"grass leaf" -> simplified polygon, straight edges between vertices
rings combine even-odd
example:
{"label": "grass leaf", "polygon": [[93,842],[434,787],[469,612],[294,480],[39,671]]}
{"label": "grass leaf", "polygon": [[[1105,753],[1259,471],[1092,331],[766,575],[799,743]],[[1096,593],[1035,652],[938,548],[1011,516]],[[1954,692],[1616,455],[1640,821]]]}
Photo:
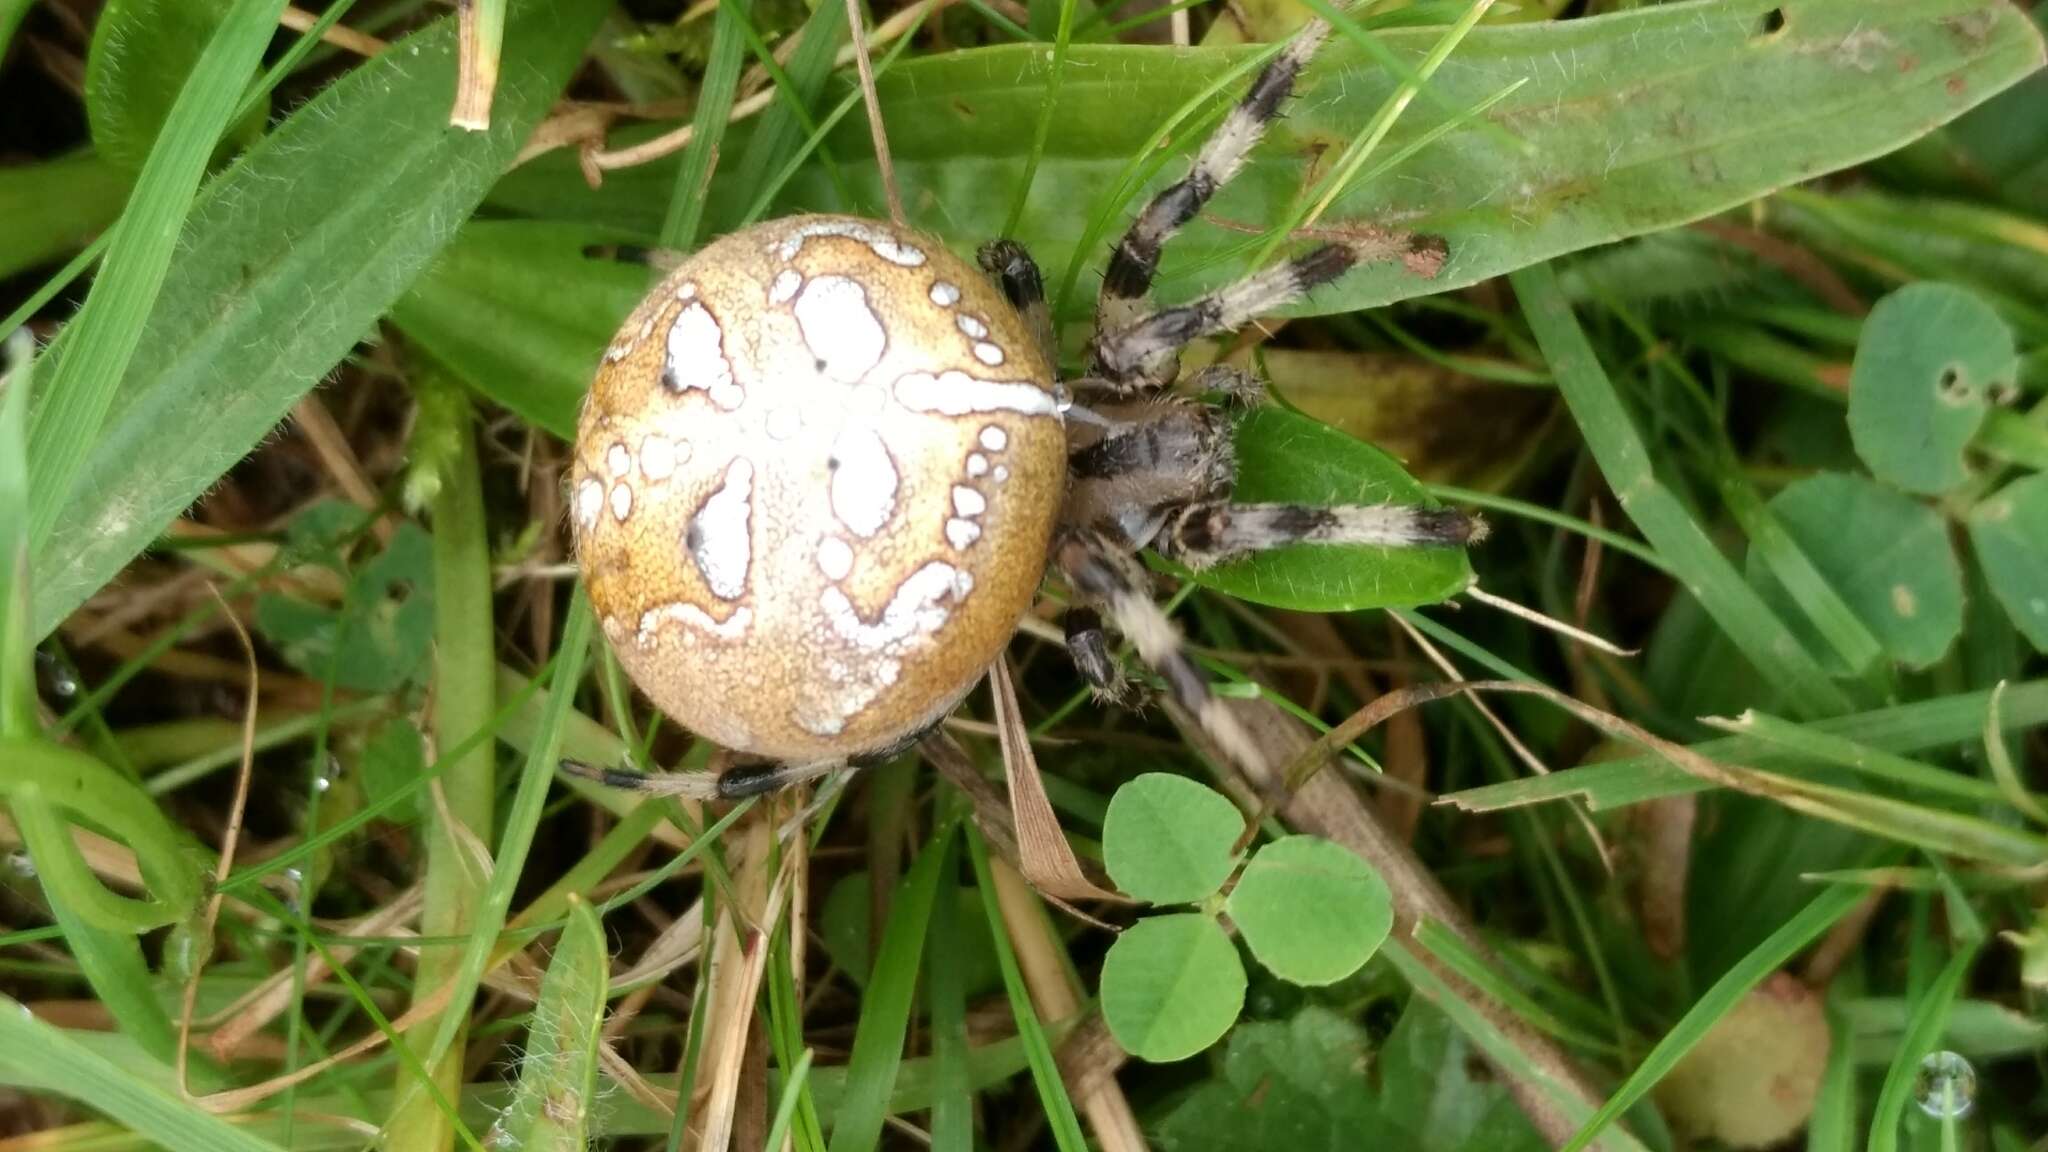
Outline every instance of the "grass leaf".
{"label": "grass leaf", "polygon": [[527,1030],[527,1043],[520,1059],[520,1075],[511,1102],[495,1126],[489,1145],[539,1152],[580,1152],[587,1147],[587,1131],[596,1103],[596,1050],[605,1013],[609,952],[603,927],[588,902],[573,894],[568,897],[568,920],[550,961]]}
{"label": "grass leaf", "polygon": [[[163,291],[141,296],[116,243],[93,291],[109,302],[88,306],[56,342],[48,400],[37,426],[39,492],[64,491],[39,482],[67,458],[78,478],[68,497],[40,500],[51,536],[36,556],[36,634],[41,635],[152,542],[165,526],[276,426],[292,405],[346,354],[450,238],[566,83],[603,9],[595,0],[526,0],[515,5],[507,33],[506,66],[489,133],[450,132],[445,122],[454,84],[453,22],[447,19],[407,39],[327,87],[205,188],[181,234],[173,216],[154,225],[163,232]],[[48,441],[64,380],[88,380],[111,405],[104,428],[81,394],[63,400],[65,439]],[[150,356],[112,358],[117,328],[127,326],[127,347],[147,346]],[[135,231],[150,232],[152,216],[143,214]]]}

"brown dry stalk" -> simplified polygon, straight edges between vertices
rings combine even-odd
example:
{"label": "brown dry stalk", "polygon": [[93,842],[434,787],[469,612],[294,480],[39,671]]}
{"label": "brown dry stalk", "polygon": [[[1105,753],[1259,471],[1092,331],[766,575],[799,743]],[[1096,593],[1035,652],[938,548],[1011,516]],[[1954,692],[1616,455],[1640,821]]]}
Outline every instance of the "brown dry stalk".
{"label": "brown dry stalk", "polygon": [[1010,795],[1011,809],[1023,877],[1037,890],[1066,900],[1092,899],[1125,902],[1125,898],[1095,882],[1084,871],[1072,851],[1046,793],[1005,658],[1000,656],[990,667],[989,681]]}
{"label": "brown dry stalk", "polygon": [[[1041,1018],[1053,1025],[1077,1021],[1082,1012],[1081,1000],[1070,980],[1066,958],[1048,920],[1023,875],[1000,859],[991,859],[990,868],[1006,932],[1010,936],[1033,1004]],[[1103,1152],[1144,1152],[1147,1145],[1130,1106],[1113,1074],[1124,1055],[1115,1044],[1090,1044],[1072,1051],[1061,1075]]]}
{"label": "brown dry stalk", "polygon": [[[337,22],[323,33],[322,40],[331,45],[367,58],[376,56],[389,46],[387,42],[370,35],[352,29]],[[287,6],[280,15],[279,22],[281,26],[303,33],[311,30],[317,22],[318,15],[295,6]]]}
{"label": "brown dry stalk", "polygon": [[488,131],[493,98],[499,75],[502,25],[494,37],[480,16],[477,0],[456,0],[459,48],[457,89],[450,113],[450,125],[470,131]]}
{"label": "brown dry stalk", "polygon": [[200,979],[226,892],[220,887],[230,873],[242,830],[252,772],[261,674],[253,644],[245,628],[229,608],[216,586],[210,589],[233,626],[245,656],[248,683],[242,732],[242,754],[236,785],[210,896],[199,926],[189,935],[190,947],[196,949],[184,986],[179,1019],[179,1041],[175,1058],[176,1080],[181,1094],[190,1096],[187,1077],[192,1020]]}

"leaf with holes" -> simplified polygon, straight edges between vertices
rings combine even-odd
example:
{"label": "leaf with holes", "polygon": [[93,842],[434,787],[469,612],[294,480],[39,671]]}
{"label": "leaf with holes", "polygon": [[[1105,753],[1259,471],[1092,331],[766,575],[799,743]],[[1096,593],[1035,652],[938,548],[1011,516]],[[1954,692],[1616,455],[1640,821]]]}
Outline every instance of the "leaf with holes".
{"label": "leaf with holes", "polygon": [[[1856,474],[1823,473],[1791,483],[1769,502],[1769,509],[1814,567],[1893,660],[1912,668],[1925,668],[1940,659],[1963,628],[1962,574],[1941,516],[1931,508]],[[1753,550],[1747,561],[1747,578],[1814,653],[1832,652]],[[1846,676],[1852,671],[1831,656],[1831,671]]]}
{"label": "leaf with holes", "polygon": [[2016,626],[2038,651],[2048,652],[2048,475],[2038,474],[2016,481],[1973,509],[1968,522],[1970,537],[1989,586]]}
{"label": "leaf with holes", "polygon": [[[1454,121],[1453,113],[1509,92],[1480,117],[1466,117],[1385,175],[1346,190],[1319,226],[1381,243],[1398,229],[1443,236],[1450,257],[1434,276],[1394,259],[1361,268],[1289,310],[1296,314],[1344,312],[1475,283],[1553,256],[1684,223],[1889,151],[1958,116],[2041,66],[2042,38],[2012,4],[1969,0],[1876,4],[1861,0],[1701,0],[1638,7],[1593,18],[1480,26],[1458,47],[1383,142],[1376,155],[1387,158]],[[1159,149],[1149,143],[1173,112],[1263,46],[1183,49],[1089,44],[1070,49],[1057,117],[1015,237],[1034,251],[1055,286],[1071,280],[1062,316],[1082,320],[1116,232],[1144,197],[1183,175],[1200,134],[1179,130]],[[897,172],[912,223],[936,232],[963,255],[1002,232],[1011,196],[1026,167],[1051,62],[1043,44],[1013,44],[906,61],[877,78]],[[1305,75],[1301,92],[1237,178],[1166,251],[1158,294],[1175,302],[1246,272],[1260,231],[1276,225],[1395,90],[1396,80],[1339,36]],[[653,239],[673,190],[672,165],[611,172],[593,195],[570,149],[515,170],[491,196],[494,205],[527,215],[607,221]],[[776,210],[851,210],[879,216],[883,203],[864,118],[844,116],[824,146],[858,197],[848,204],[815,157],[776,203]],[[705,219],[736,220],[761,189],[727,170],[714,177]],[[1378,41],[1413,67],[1441,36],[1440,27],[1378,31]],[[743,122],[726,135],[725,151],[738,156],[752,133]],[[669,129],[669,124],[614,135],[620,145]],[[827,107],[851,88],[843,71],[826,92]],[[1133,194],[1118,195],[1126,173],[1139,177]],[[1782,27],[1766,29],[1769,11],[1782,10]]]}
{"label": "leaf with holes", "polygon": [[1910,492],[1935,495],[1953,487],[1967,477],[1962,454],[1984,419],[1990,395],[2014,387],[2018,364],[2012,332],[1991,306],[1964,288],[1934,282],[1909,284],[1880,300],[1865,320],[1851,371],[1848,422],[1857,453],[1878,477]]}
{"label": "leaf with holes", "polygon": [[1229,898],[1228,912],[1257,960],[1276,975],[1298,985],[1313,986],[1329,985],[1358,971],[1386,939],[1392,927],[1392,896],[1383,880],[1356,855],[1332,841],[1299,834],[1268,843],[1249,862]]}
{"label": "leaf with holes", "polygon": [[1166,773],[1146,773],[1122,785],[1112,797],[1103,824],[1103,860],[1112,880],[1126,893],[1153,904],[1200,902],[1217,891],[1237,864],[1232,846],[1245,828],[1244,817],[1226,797],[1190,779]]}
{"label": "leaf with holes", "polygon": [[1206,1049],[1227,1032],[1241,1011],[1247,979],[1235,947],[1214,919],[1195,912],[1144,918],[1120,934],[1106,956],[1100,979],[1100,1002],[1105,1021],[1118,1042],[1133,1055],[1154,1063],[1180,1060]]}

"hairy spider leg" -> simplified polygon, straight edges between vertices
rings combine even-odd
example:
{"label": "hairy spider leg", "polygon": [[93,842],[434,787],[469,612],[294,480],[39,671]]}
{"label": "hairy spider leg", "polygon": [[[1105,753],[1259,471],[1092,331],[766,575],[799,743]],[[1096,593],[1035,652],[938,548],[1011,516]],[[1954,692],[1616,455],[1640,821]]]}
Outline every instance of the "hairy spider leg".
{"label": "hairy spider leg", "polygon": [[1065,642],[1070,659],[1101,701],[1127,709],[1136,706],[1142,698],[1139,690],[1122,672],[1111,653],[1100,613],[1092,607],[1078,605],[1067,609],[1063,619]]}
{"label": "hairy spider leg", "polygon": [[1172,701],[1197,722],[1221,750],[1260,779],[1268,763],[1235,714],[1211,691],[1209,680],[1188,653],[1178,630],[1151,596],[1146,572],[1134,557],[1106,535],[1084,529],[1066,529],[1054,541],[1053,564],[1078,595],[1109,613],[1117,630],[1132,642],[1142,659],[1165,680]]}
{"label": "hairy spider leg", "polygon": [[[1314,18],[1261,70],[1246,93],[1199,150],[1187,176],[1159,192],[1136,217],[1110,257],[1097,305],[1096,328],[1098,336],[1123,329],[1143,315],[1165,243],[1183,226],[1194,218],[1218,191],[1241,170],[1248,155],[1280,112],[1298,77],[1330,33],[1330,25]],[[1120,382],[1122,378],[1098,360],[1090,371]]]}
{"label": "hairy spider leg", "polygon": [[1178,370],[1178,351],[1192,340],[1237,330],[1259,316],[1289,304],[1315,288],[1338,279],[1358,263],[1358,252],[1347,245],[1333,244],[1318,247],[1298,257],[1251,274],[1187,304],[1159,310],[1112,331],[1097,331],[1092,357],[1097,371],[1125,391],[1158,388],[1171,383]]}
{"label": "hairy spider leg", "polygon": [[1057,366],[1057,348],[1040,268],[1025,246],[1016,240],[1002,239],[984,244],[977,253],[980,267],[991,275],[1011,306],[1024,320],[1038,342],[1048,364]]}
{"label": "hairy spider leg", "polygon": [[1466,545],[1481,542],[1489,530],[1483,520],[1455,510],[1400,504],[1321,506],[1281,503],[1202,502],[1191,504],[1173,514],[1157,542],[1159,552],[1198,570],[1244,554],[1299,544],[1355,545],[1404,548]]}

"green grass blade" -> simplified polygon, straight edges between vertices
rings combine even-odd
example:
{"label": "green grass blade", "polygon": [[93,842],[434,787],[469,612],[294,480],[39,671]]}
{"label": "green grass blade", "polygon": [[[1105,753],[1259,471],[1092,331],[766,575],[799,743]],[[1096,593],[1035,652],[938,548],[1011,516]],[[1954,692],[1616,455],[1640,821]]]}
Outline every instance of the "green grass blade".
{"label": "green grass blade", "polygon": [[30,493],[26,463],[26,419],[36,360],[35,338],[24,328],[0,333],[0,442],[0,737],[31,737],[39,732],[33,649],[29,621],[29,566],[28,529]]}
{"label": "green grass blade", "polygon": [[194,209],[194,196],[205,169],[273,35],[285,0],[235,0],[180,92],[139,175],[100,272],[72,325],[74,354],[57,359],[35,415],[30,466],[33,488],[47,495],[32,511],[30,539],[35,548],[48,541],[133,357],[144,340],[146,322],[166,281],[180,235],[180,224]]}
{"label": "green grass blade", "polygon": [[1685,1014],[1562,1151],[1574,1152],[1587,1147],[1600,1133],[1643,1098],[1711,1028],[1757,985],[1787,962],[1865,898],[1861,890],[1852,886],[1836,886],[1825,890],[1726,973]]}
{"label": "green grass blade", "polygon": [[831,1131],[830,1152],[872,1152],[879,1144],[887,1108],[902,1059],[928,927],[943,865],[951,859],[950,845],[958,825],[949,821],[935,833],[894,895],[861,1004],[859,1020],[847,1066],[845,1088]]}
{"label": "green grass blade", "polygon": [[[1941,780],[1945,773],[1922,773],[1896,755],[1963,744],[1980,738],[1990,693],[1974,691],[1798,725],[1752,712],[1734,722],[1738,731],[1753,723],[1760,732],[1691,744],[1693,750],[1715,761],[1790,772],[1815,759],[1933,791],[1995,803],[1993,789],[1981,782]],[[1712,786],[1650,753],[1574,768],[1541,777],[1473,788],[1445,796],[1442,801],[1468,811],[1487,811],[1579,795],[1595,810],[1625,806],[1659,798],[1707,790]],[[2011,732],[2048,723],[2048,680],[2033,680],[2008,688],[1999,717],[2003,731]]]}
{"label": "green grass blade", "polygon": [[1868,1152],[1894,1152],[1900,1145],[1900,1125],[1913,1092],[1920,1063],[1939,1043],[1952,1008],[1982,945],[1974,940],[1961,946],[1921,995],[1912,1012],[1908,1027],[1889,1066],[1872,1114]]}
{"label": "green grass blade", "polygon": [[[1008,216],[1000,236],[1009,237],[1014,235],[1029,200],[1033,182],[1046,150],[1066,73],[1066,61],[1071,42],[1077,0],[1058,0],[1059,4],[1055,40],[1039,113],[1033,132],[1031,147],[1026,154],[1022,175],[1016,183]],[[1041,7],[1038,0],[1033,1],[1034,16]]]}
{"label": "green grass blade", "polygon": [[[60,455],[81,453],[70,490],[40,486],[54,531],[36,559],[35,634],[43,634],[154,540],[160,531],[275,427],[297,399],[350,351],[481,199],[565,84],[605,6],[596,0],[520,0],[510,13],[504,74],[489,133],[450,131],[445,121],[454,84],[453,21],[445,20],[400,42],[323,90],[206,187],[180,232],[167,224],[177,250],[138,340],[150,355],[119,360],[127,369],[108,378],[106,354],[84,315],[55,342],[49,404],[58,404],[62,379],[83,378],[115,397],[94,440],[81,407],[66,422],[87,434],[60,451],[55,440],[39,442],[47,470]],[[102,270],[99,284],[120,287],[111,266]],[[38,438],[54,417],[47,410],[39,421]]]}
{"label": "green grass blade", "polygon": [[1650,452],[1577,321],[1552,269],[1541,264],[1516,271],[1511,278],[1518,298],[1592,455],[1629,516],[1727,635],[1766,679],[1806,716],[1836,715],[1850,710],[1850,700],[1792,635],[1687,511],[1679,497],[1657,479]]}
{"label": "green grass blade", "polygon": [[[467,1006],[474,995],[505,920],[532,842],[558,762],[565,716],[572,710],[575,684],[581,679],[593,628],[588,602],[580,588],[570,607],[556,657],[552,688],[537,736],[530,749],[493,858],[493,870],[481,907],[475,909],[467,943],[454,971],[451,1005]],[[466,1018],[467,1011],[451,1011],[442,1018],[424,1062],[431,1067],[450,1052]]]}
{"label": "green grass blade", "polygon": [[[481,477],[468,397],[455,383],[427,374],[419,383],[415,438],[455,446],[443,465],[433,506],[434,718],[436,746],[452,749],[477,732],[487,731],[495,708],[496,665],[491,570]],[[488,740],[445,764],[439,801],[424,806],[419,833],[426,861],[420,932],[429,937],[457,936],[481,927],[483,936],[495,938],[499,925],[472,923],[489,884],[464,842],[488,843],[494,826],[496,749]],[[400,1090],[401,1105],[387,1125],[395,1147],[445,1147],[448,1123],[434,1098]],[[447,948],[421,947],[415,989],[428,994],[457,973],[456,957]],[[438,1030],[468,1019],[469,1000],[459,997],[408,1034],[407,1042],[420,1052]],[[444,1059],[425,1061],[445,1097],[454,1097],[460,1089],[464,1053],[459,1042]],[[448,827],[448,819],[463,826],[460,832]],[[410,1070],[400,1070],[402,1090]]]}
{"label": "green grass blade", "polygon": [[695,247],[707,199],[705,193],[724,138],[746,52],[745,38],[735,11],[721,6],[717,13],[711,47],[693,119],[694,130],[684,150],[659,240],[665,248],[686,252]]}
{"label": "green grass blade", "polygon": [[949,860],[941,866],[941,881],[933,906],[926,949],[925,982],[932,1064],[936,1072],[930,1122],[931,1146],[935,1152],[973,1152],[973,1096],[968,1067],[967,992],[963,982],[964,973],[955,958],[963,954],[965,946],[958,901],[957,868],[948,849]]}
{"label": "green grass blade", "polygon": [[571,895],[568,922],[556,946],[527,1027],[527,1043],[520,1059],[520,1077],[510,1104],[494,1128],[488,1144],[536,1152],[580,1152],[588,1146],[588,1128],[596,1100],[596,1050],[605,1013],[609,952],[604,930],[588,902]]}
{"label": "green grass blade", "polygon": [[1088,1145],[1019,966],[998,901],[985,842],[978,829],[969,822],[963,829],[1004,983],[1041,1106],[1045,1111],[1056,1147],[1062,1152],[1087,1152]]}
{"label": "green grass blade", "polygon": [[169,1152],[282,1152],[280,1147],[204,1111],[158,1083],[116,1063],[73,1039],[67,1032],[36,1019],[22,1003],[0,995],[0,1080],[13,1086],[61,1096],[101,1112]]}

